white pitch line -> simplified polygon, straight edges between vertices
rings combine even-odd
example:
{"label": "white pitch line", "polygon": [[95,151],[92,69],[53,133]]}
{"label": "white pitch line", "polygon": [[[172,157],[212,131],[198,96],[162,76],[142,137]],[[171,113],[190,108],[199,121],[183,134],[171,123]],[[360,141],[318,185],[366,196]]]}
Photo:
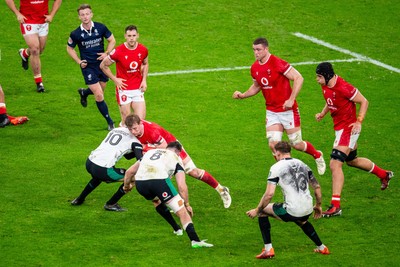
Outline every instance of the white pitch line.
{"label": "white pitch line", "polygon": [[[213,72],[226,71],[245,70],[249,70],[251,66],[239,66],[241,67],[237,67],[215,68],[198,69],[186,70],[181,70],[173,71],[161,72],[149,73],[148,77],[149,76],[154,76],[175,75],[183,74],[200,73]],[[360,58],[352,58],[350,59],[345,59],[329,60],[329,62],[349,62],[360,61],[364,61],[364,59]],[[291,63],[292,66],[301,65],[316,65],[320,63],[321,62],[309,61],[305,62]]]}
{"label": "white pitch line", "polygon": [[351,51],[326,42],[318,39],[314,37],[310,36],[297,32],[292,34],[298,37],[312,42],[329,48],[333,50],[339,51],[339,52],[350,55],[363,61],[367,61],[368,62],[376,65],[394,72],[400,73],[400,69],[381,62],[363,55]]}

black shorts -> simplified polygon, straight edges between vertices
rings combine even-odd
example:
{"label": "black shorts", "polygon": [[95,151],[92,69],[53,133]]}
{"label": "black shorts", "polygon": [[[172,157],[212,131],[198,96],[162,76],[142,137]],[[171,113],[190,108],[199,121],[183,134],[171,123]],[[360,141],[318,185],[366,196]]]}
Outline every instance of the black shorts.
{"label": "black shorts", "polygon": [[95,164],[88,159],[87,159],[86,163],[86,167],[87,171],[91,174],[92,178],[98,179],[107,183],[120,181],[119,180],[124,178],[124,175],[126,170],[121,168],[117,168],[113,167],[109,168],[102,167]]}
{"label": "black shorts", "polygon": [[162,203],[167,202],[175,196],[179,194],[178,193],[173,184],[170,178],[165,179],[141,180],[135,182],[137,190],[140,194],[148,200],[152,200],[156,197],[158,197]]}
{"label": "black shorts", "polygon": [[98,82],[106,82],[109,80],[107,76],[104,74],[100,68],[100,61],[97,65],[97,63],[90,63],[84,68],[83,69],[81,68],[82,73],[85,80],[85,84],[88,85],[96,84]]}
{"label": "black shorts", "polygon": [[296,217],[289,214],[283,206],[283,203],[274,203],[273,206],[273,210],[275,214],[279,217],[285,222],[295,222],[299,221],[303,222],[307,221],[309,217],[311,214],[304,216],[300,217]]}

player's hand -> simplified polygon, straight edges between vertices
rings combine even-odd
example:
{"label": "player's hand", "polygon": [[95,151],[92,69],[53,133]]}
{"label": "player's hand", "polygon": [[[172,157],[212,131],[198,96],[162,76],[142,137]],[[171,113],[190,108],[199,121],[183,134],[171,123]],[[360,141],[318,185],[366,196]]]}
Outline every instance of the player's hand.
{"label": "player's hand", "polygon": [[190,216],[192,218],[194,214],[193,211],[192,207],[189,205],[190,206],[186,206],[186,209]]}
{"label": "player's hand", "polygon": [[289,99],[285,101],[283,105],[283,109],[286,110],[288,110],[292,108],[294,104],[294,100],[291,100]]}
{"label": "player's hand", "polygon": [[79,61],[81,62],[79,63],[81,68],[83,69],[87,67],[88,63],[87,65],[87,60],[81,60],[83,61]]}
{"label": "player's hand", "polygon": [[253,219],[254,218],[258,216],[258,209],[256,208],[257,209],[253,209],[246,212],[246,215],[251,218]]}
{"label": "player's hand", "polygon": [[135,183],[133,182],[130,183],[126,185],[125,183],[123,189],[126,193],[127,193],[131,191],[135,185]]}
{"label": "player's hand", "polygon": [[322,113],[317,113],[315,116],[315,118],[317,121],[318,122],[322,120],[324,116],[323,117]]}
{"label": "player's hand", "polygon": [[243,94],[239,91],[235,91],[232,96],[232,98],[237,99],[241,99],[244,98],[240,96]]}
{"label": "player's hand", "polygon": [[314,213],[314,219],[318,219],[322,217],[322,210],[321,206],[315,206],[313,207]]}
{"label": "player's hand", "polygon": [[147,82],[143,80],[141,83],[139,89],[140,87],[141,92],[143,92],[144,93],[147,89]]}
{"label": "player's hand", "polygon": [[100,56],[97,58],[97,60],[102,61],[106,56],[107,58],[107,53],[103,52],[102,53],[98,53],[96,54]]}
{"label": "player's hand", "polygon": [[127,80],[120,78],[116,78],[115,82],[117,89],[122,90],[127,88],[127,84],[123,82]]}
{"label": "player's hand", "polygon": [[50,23],[52,22],[53,18],[53,16],[51,15],[45,15],[45,22]]}
{"label": "player's hand", "polygon": [[16,17],[17,17],[18,22],[22,24],[25,23],[26,17],[20,13],[18,13]]}
{"label": "player's hand", "polygon": [[353,128],[352,129],[351,134],[353,135],[360,134],[362,126],[360,122],[357,121],[357,122],[351,124],[348,126]]}

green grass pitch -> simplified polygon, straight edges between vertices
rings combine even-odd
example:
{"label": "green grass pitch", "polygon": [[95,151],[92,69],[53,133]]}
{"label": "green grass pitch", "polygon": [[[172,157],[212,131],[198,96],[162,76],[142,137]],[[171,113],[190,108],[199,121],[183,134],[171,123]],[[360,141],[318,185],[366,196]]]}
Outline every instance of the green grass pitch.
{"label": "green grass pitch", "polygon": [[[0,82],[5,92],[8,114],[18,116],[29,116],[28,124],[0,128],[0,266],[312,266],[398,266],[400,241],[398,208],[399,184],[395,175],[388,190],[382,192],[377,178],[365,172],[344,166],[345,184],[342,196],[343,216],[331,219],[311,220],[323,241],[333,253],[329,257],[312,253],[314,245],[297,226],[272,220],[272,240],[276,254],[275,258],[266,262],[255,259],[263,245],[256,220],[250,220],[244,212],[256,206],[264,191],[269,167],[274,163],[265,138],[264,107],[262,95],[237,102],[230,97],[235,90],[245,91],[252,82],[248,68],[254,61],[251,43],[258,36],[268,37],[272,53],[292,63],[304,75],[305,81],[298,98],[302,119],[303,138],[323,151],[328,162],[334,136],[331,119],[327,117],[318,124],[313,117],[325,105],[319,86],[315,81],[315,62],[338,60],[334,65],[336,72],[361,90],[370,102],[359,143],[359,156],[368,157],[381,166],[398,173],[399,153],[399,136],[400,64],[399,19],[400,1],[385,1],[255,1],[225,0],[203,1],[121,1],[91,0],[95,21],[105,23],[115,35],[118,44],[122,43],[124,27],[134,23],[139,29],[141,42],[149,48],[150,74],[146,95],[147,119],[159,123],[175,134],[184,145],[198,167],[206,169],[231,190],[233,200],[231,208],[224,209],[218,194],[205,184],[188,177],[189,196],[195,213],[193,220],[198,234],[216,246],[210,249],[192,250],[186,235],[177,238],[151,205],[134,191],[125,196],[119,203],[129,211],[122,213],[105,212],[102,206],[116,190],[119,184],[103,184],[90,195],[81,207],[72,207],[69,202],[78,195],[89,180],[84,164],[88,155],[107,134],[105,121],[98,112],[92,96],[86,109],[81,107],[76,89],[85,85],[79,68],[66,53],[66,43],[70,32],[80,24],[76,10],[80,2],[65,0],[51,25],[47,46],[42,57],[42,72],[47,93],[36,94],[31,70],[23,71],[17,49],[25,46],[17,21],[4,2],[0,1]],[[328,169],[325,175],[317,177],[322,185],[324,209],[329,205],[331,191],[331,175]],[[106,99],[112,116],[117,122],[119,116],[113,85],[111,81],[106,88]],[[343,49],[336,50],[294,35],[298,32]],[[303,153],[293,152],[294,156],[304,161],[315,170],[315,162]],[[132,162],[122,160],[117,166],[129,167]],[[282,201],[280,191],[273,200]],[[358,57],[346,50],[365,57]]]}

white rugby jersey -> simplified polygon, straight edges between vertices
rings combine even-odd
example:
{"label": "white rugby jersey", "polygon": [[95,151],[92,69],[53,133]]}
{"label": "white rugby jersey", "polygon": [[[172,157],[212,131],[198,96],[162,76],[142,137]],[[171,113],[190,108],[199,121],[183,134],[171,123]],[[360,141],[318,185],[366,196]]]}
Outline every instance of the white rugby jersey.
{"label": "white rugby jersey", "polygon": [[118,127],[109,132],[109,133],[99,146],[94,150],[93,150],[89,156],[90,161],[94,163],[99,166],[109,168],[114,166],[120,159],[124,155],[132,152],[132,143],[140,144],[139,140],[132,134],[130,132],[128,128],[124,127]]}
{"label": "white rugby jersey", "polygon": [[270,172],[268,178],[268,183],[276,184],[276,178],[279,179],[277,183],[281,188],[284,196],[284,206],[289,214],[296,217],[301,217],[309,214],[313,212],[313,200],[310,194],[308,182],[312,173],[311,169],[304,163],[298,159],[290,158],[284,158],[276,163],[270,168]]}
{"label": "white rugby jersey", "polygon": [[143,180],[162,179],[171,178],[174,174],[177,168],[177,163],[181,166],[183,172],[183,164],[181,160],[176,153],[170,150],[164,149],[153,149],[146,152],[142,159],[140,163],[139,168],[135,176],[135,180]]}

